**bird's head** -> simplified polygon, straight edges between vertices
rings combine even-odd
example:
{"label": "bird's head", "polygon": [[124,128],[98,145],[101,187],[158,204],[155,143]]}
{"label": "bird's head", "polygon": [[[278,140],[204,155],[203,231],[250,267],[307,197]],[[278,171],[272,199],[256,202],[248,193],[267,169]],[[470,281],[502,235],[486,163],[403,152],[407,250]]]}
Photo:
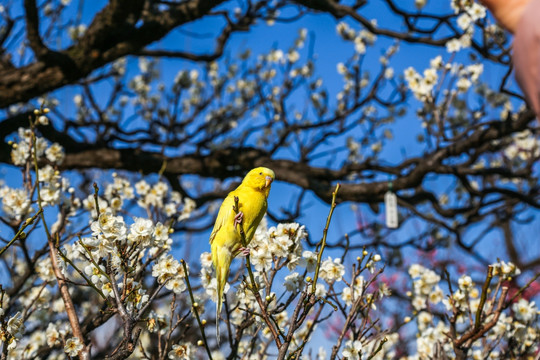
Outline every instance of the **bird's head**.
{"label": "bird's head", "polygon": [[275,173],[270,169],[263,167],[257,167],[259,168],[252,169],[244,178],[242,183],[245,185],[258,190],[264,190],[267,194],[270,189],[271,184],[275,178]]}

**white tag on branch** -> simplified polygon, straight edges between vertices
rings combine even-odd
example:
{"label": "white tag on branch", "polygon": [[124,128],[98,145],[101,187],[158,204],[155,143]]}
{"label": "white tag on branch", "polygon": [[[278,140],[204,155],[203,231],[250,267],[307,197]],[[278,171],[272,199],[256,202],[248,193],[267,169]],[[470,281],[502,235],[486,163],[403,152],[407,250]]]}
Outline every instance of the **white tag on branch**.
{"label": "white tag on branch", "polygon": [[398,218],[397,203],[397,199],[396,194],[391,191],[387,191],[384,196],[385,207],[386,223],[387,228],[398,228]]}

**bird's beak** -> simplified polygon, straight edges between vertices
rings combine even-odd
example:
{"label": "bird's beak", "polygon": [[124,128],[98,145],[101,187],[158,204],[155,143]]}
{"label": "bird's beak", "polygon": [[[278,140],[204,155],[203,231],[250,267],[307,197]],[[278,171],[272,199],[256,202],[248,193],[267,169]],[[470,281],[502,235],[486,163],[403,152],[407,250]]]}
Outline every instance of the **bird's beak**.
{"label": "bird's beak", "polygon": [[269,187],[273,180],[272,177],[268,176],[265,177],[266,182],[265,186],[268,187]]}

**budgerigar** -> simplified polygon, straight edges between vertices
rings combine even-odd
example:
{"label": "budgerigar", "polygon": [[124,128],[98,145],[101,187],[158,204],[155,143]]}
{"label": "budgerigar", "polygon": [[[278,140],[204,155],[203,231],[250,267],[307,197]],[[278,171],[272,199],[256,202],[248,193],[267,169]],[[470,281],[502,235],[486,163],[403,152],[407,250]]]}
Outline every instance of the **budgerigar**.
{"label": "budgerigar", "polygon": [[[250,171],[245,177],[240,185],[225,198],[220,208],[210,239],[212,259],[216,271],[217,289],[216,316],[216,333],[219,344],[219,318],[222,306],[224,287],[227,281],[232,259],[240,253],[246,254],[250,250],[243,247],[239,226],[240,222],[243,227],[247,244],[251,241],[259,224],[267,209],[267,200],[272,182],[275,178],[274,172],[270,169],[263,167],[259,167]],[[235,197],[238,197],[238,215],[234,212]]]}

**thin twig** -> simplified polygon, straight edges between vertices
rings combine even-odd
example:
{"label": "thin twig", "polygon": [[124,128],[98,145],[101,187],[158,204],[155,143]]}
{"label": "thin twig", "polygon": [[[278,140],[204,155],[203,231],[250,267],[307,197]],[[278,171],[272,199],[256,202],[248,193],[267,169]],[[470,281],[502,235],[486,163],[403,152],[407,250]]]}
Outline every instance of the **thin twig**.
{"label": "thin twig", "polygon": [[24,232],[25,228],[30,225],[42,214],[43,210],[41,207],[33,216],[25,221],[20,228],[13,238],[13,239],[8,242],[0,251],[0,256],[20,237],[21,237]]}
{"label": "thin twig", "polygon": [[521,295],[536,279],[540,277],[540,272],[539,272],[525,285],[518,290],[506,303],[504,306],[504,309],[506,309],[509,305],[513,303],[515,299]]}
{"label": "thin twig", "polygon": [[93,183],[94,193],[94,199],[96,210],[96,219],[98,219],[100,215],[99,200],[98,194],[99,190],[99,188],[96,182]]}
{"label": "thin twig", "polygon": [[108,301],[108,298],[104,295],[102,291],[96,287],[88,277],[63,253],[59,247],[57,249],[58,253],[62,258],[65,262],[69,263],[86,282],[91,287],[106,301]]}
{"label": "thin twig", "polygon": [[210,360],[212,360],[212,356],[207,340],[205,332],[204,327],[200,319],[198,311],[198,303],[195,301],[192,290],[189,280],[188,271],[186,263],[184,259],[182,259],[181,262],[184,269],[185,280],[189,293],[192,304],[192,308],[199,326],[205,348]]}
{"label": "thin twig", "polygon": [[327,234],[332,216],[336,205],[336,195],[339,190],[341,185],[338,183],[332,195],[332,201],[330,211],[328,215],[325,228],[323,230],[323,236],[320,243],[317,247],[321,246],[320,247],[317,258],[317,265],[316,267],[312,285],[312,294],[314,294],[316,290],[316,286],[319,274],[322,257],[323,252],[326,245]]}
{"label": "thin twig", "polygon": [[75,307],[67,286],[66,279],[59,268],[56,253],[56,247],[46,222],[43,210],[42,201],[40,194],[40,189],[39,170],[37,156],[37,141],[33,125],[31,122],[32,134],[33,158],[36,180],[37,200],[41,218],[47,237],[51,259],[51,263],[58,285],[59,291],[62,297],[67,315],[72,329],[73,336],[79,338],[82,344],[82,348],[78,353],[80,360],[86,360],[90,358],[89,349],[84,342],[84,337],[80,327],[78,316],[76,312]]}
{"label": "thin twig", "polygon": [[480,327],[481,323],[482,312],[487,298],[489,287],[490,284],[493,276],[493,267],[489,265],[488,269],[487,276],[482,289],[481,297],[479,305],[476,314],[475,323],[474,328],[477,329]]}

